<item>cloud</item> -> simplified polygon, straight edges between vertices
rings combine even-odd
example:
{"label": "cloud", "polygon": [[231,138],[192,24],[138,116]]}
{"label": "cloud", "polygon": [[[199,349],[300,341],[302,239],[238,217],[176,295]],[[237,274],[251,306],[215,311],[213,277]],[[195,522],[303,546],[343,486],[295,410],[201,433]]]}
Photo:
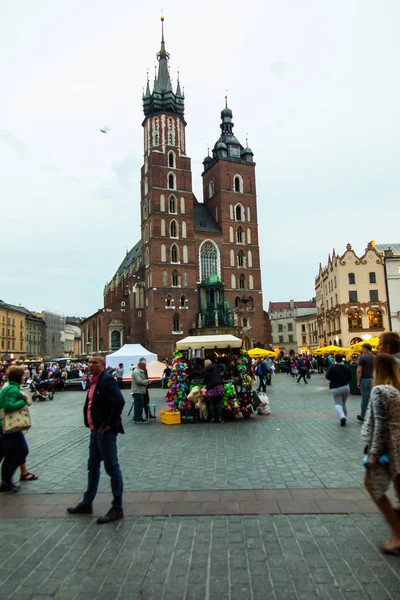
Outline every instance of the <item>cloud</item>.
{"label": "cloud", "polygon": [[0,142],[10,147],[20,158],[25,159],[27,158],[27,154],[28,146],[23,142],[19,140],[8,130],[1,129],[0,132]]}
{"label": "cloud", "polygon": [[278,76],[282,76],[288,73],[294,72],[296,69],[296,67],[282,60],[278,59],[269,63],[269,71],[275,75]]}

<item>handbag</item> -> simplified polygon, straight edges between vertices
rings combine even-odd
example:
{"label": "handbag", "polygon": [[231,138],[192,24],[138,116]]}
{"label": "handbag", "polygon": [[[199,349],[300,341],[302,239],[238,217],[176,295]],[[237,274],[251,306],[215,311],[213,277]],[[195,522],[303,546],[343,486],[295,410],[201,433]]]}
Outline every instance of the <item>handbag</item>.
{"label": "handbag", "polygon": [[15,411],[7,413],[4,409],[0,410],[2,425],[3,434],[8,434],[23,431],[30,429],[31,425],[31,420],[28,406],[27,406]]}

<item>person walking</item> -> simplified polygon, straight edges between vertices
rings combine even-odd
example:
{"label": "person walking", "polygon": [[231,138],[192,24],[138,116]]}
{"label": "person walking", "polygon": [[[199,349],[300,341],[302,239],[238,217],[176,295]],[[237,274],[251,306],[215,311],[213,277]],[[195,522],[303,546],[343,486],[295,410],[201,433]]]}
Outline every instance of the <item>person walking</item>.
{"label": "person walking", "polygon": [[257,363],[255,372],[259,379],[259,384],[257,390],[259,392],[264,391],[262,392],[266,392],[266,363],[260,358]]}
{"label": "person walking", "polygon": [[133,370],[132,375],[131,392],[134,402],[134,414],[133,421],[136,423],[144,423],[143,412],[148,385],[152,382],[146,377],[146,359],[141,357],[138,364]]}
{"label": "person walking", "polygon": [[[377,354],[374,360],[373,385],[370,400],[362,430],[362,434],[366,445],[365,452],[368,462],[368,467],[365,473],[364,484],[366,489],[388,523],[392,531],[392,537],[380,548],[384,553],[400,555],[400,519],[388,498],[386,493],[390,485],[400,474],[400,374],[395,358],[387,353]],[[386,464],[382,464],[382,456],[386,460]]]}
{"label": "person walking", "polygon": [[387,332],[380,335],[378,349],[378,353],[386,353],[392,355],[396,361],[399,368],[400,368],[400,335],[395,332]]}
{"label": "person walking", "polygon": [[374,355],[372,353],[372,346],[368,343],[364,343],[361,350],[362,354],[359,359],[357,365],[357,386],[361,391],[361,411],[357,418],[359,421],[363,422],[364,420],[372,388]]}
{"label": "person walking", "polygon": [[318,373],[323,374],[324,372],[324,359],[322,356],[318,355],[316,360],[317,360]]}
{"label": "person walking", "polygon": [[[0,440],[0,454],[4,457],[1,470],[1,480],[0,492],[17,492],[20,488],[13,483],[13,476],[18,467],[22,465],[26,468],[26,458],[29,454],[29,450],[24,433],[20,431],[12,433],[3,434],[1,429]],[[32,399],[28,399],[27,395],[21,392],[20,387],[23,381],[24,375],[24,370],[22,367],[14,366],[8,368],[7,373],[8,385],[3,388],[0,393],[0,409],[2,409],[7,413],[15,412],[32,403]],[[0,420],[0,428],[2,424]]]}
{"label": "person walking", "polygon": [[329,389],[331,390],[334,406],[341,426],[345,426],[347,419],[347,408],[346,404],[350,391],[349,384],[352,378],[351,369],[343,363],[343,356],[338,354],[336,356],[336,364],[332,364],[329,368],[325,376],[329,383]]}
{"label": "person walking", "polygon": [[93,510],[93,502],[97,493],[100,476],[100,470],[101,462],[104,462],[105,469],[111,480],[111,486],[113,497],[111,509],[103,516],[97,519],[98,525],[122,519],[124,515],[122,502],[123,490],[123,481],[118,459],[117,442],[117,435],[124,432],[121,420],[121,415],[125,402],[116,380],[105,369],[105,360],[103,356],[98,354],[94,354],[89,357],[88,367],[92,377],[84,408],[84,423],[90,430],[89,458],[88,463],[88,486],[81,502],[66,509],[69,514],[91,514]]}
{"label": "person walking", "polygon": [[116,369],[116,376],[118,384],[120,389],[122,388],[123,381],[124,367],[123,363],[120,363]]}
{"label": "person walking", "polygon": [[296,367],[297,367],[298,372],[298,376],[297,383],[300,384],[300,381],[302,377],[303,379],[305,384],[307,384],[306,378],[307,370],[306,370],[304,358],[300,356],[297,361]]}
{"label": "person walking", "polygon": [[222,423],[222,399],[224,391],[223,386],[223,379],[219,373],[216,365],[211,362],[211,360],[207,359],[204,362],[203,382],[206,389],[206,394],[209,401],[209,410],[211,422],[215,422]]}

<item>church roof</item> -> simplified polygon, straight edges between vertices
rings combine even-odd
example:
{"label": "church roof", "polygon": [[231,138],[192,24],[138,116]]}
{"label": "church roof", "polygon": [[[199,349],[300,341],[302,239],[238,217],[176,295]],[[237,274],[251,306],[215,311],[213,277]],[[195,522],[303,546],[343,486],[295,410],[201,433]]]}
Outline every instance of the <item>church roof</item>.
{"label": "church roof", "polygon": [[211,215],[206,206],[202,203],[194,204],[194,227],[195,231],[200,231],[211,233],[222,233],[220,228],[216,222]]}
{"label": "church roof", "polygon": [[116,273],[118,276],[122,275],[125,270],[130,267],[130,265],[138,259],[141,255],[141,249],[142,245],[140,240],[125,256]]}

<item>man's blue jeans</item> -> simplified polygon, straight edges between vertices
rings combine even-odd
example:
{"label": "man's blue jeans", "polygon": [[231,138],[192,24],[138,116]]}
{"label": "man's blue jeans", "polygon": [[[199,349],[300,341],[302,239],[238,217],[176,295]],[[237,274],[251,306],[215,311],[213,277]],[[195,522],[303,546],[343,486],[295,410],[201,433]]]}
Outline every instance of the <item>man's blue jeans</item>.
{"label": "man's blue jeans", "polygon": [[117,435],[109,430],[102,434],[97,431],[91,431],[89,449],[88,472],[88,486],[82,502],[86,505],[91,506],[97,493],[100,476],[100,469],[101,463],[103,460],[105,469],[111,480],[111,485],[113,496],[112,507],[117,511],[122,511],[123,480],[118,460],[117,445]]}
{"label": "man's blue jeans", "polygon": [[134,407],[134,421],[139,421],[143,419],[143,415],[144,401],[145,397],[144,394],[133,393]]}
{"label": "man's blue jeans", "polygon": [[372,386],[372,378],[362,378],[361,381],[361,416],[364,420],[367,409],[371,392]]}

